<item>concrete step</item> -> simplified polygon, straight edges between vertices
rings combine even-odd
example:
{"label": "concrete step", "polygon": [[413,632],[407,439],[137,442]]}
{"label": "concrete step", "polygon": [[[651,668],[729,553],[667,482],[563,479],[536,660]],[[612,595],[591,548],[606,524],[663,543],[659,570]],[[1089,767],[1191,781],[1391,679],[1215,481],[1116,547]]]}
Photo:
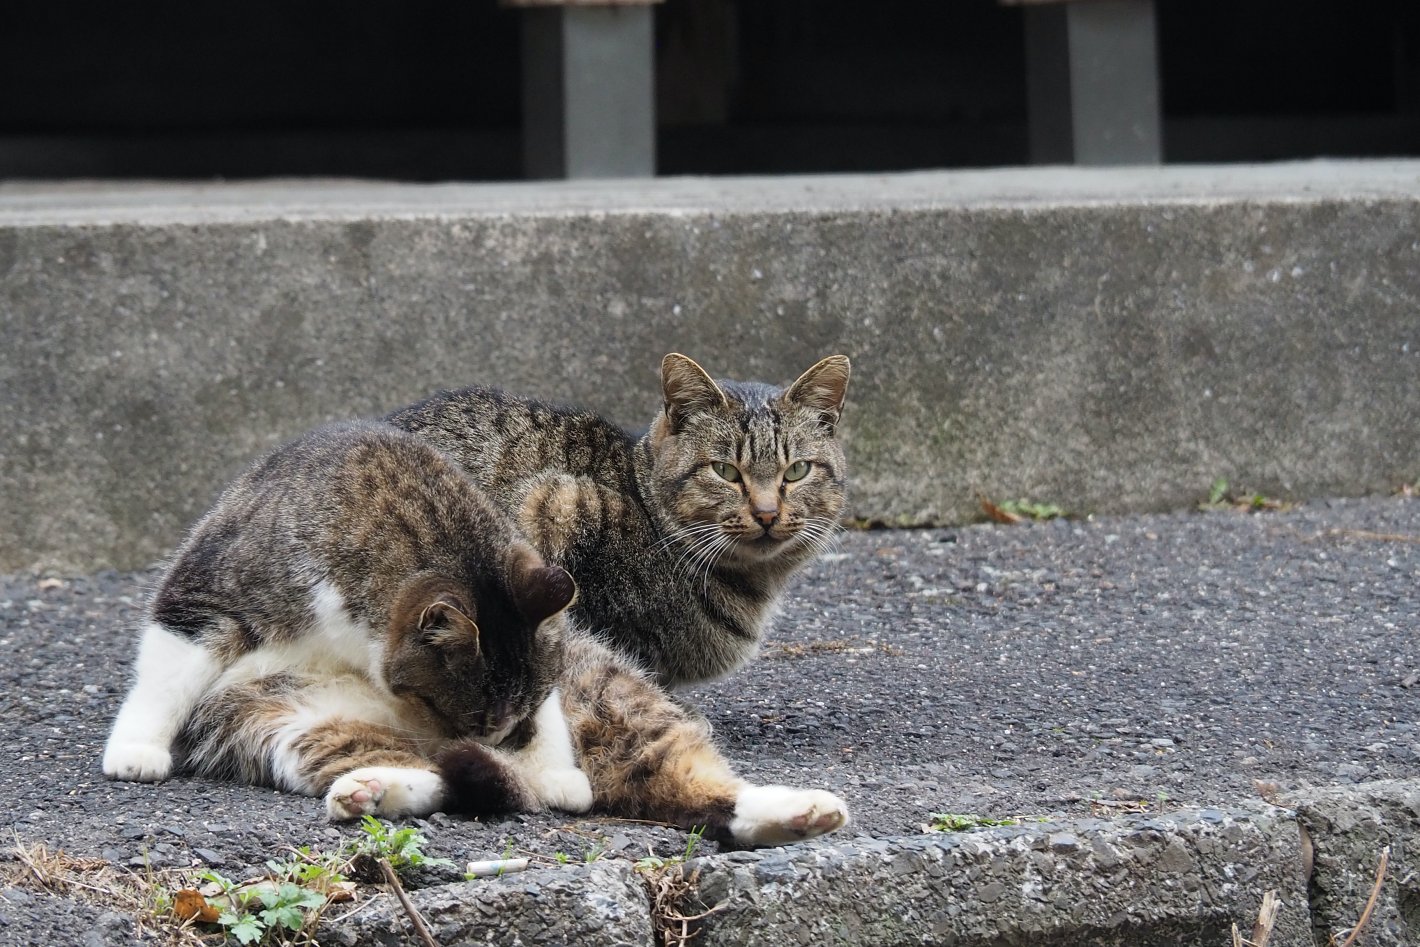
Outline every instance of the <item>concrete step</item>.
{"label": "concrete step", "polygon": [[[1233,945],[1233,926],[1250,943],[1263,897],[1270,891],[1281,903],[1267,941],[1273,947],[1306,947],[1345,940],[1378,890],[1359,943],[1386,947],[1416,944],[1420,931],[1415,912],[1420,845],[1420,782],[1410,780],[1301,792],[1285,799],[1285,809],[1255,800],[1231,809],[1189,810],[1158,816],[1036,824],[963,833],[819,843],[694,859],[679,871],[696,881],[680,889],[680,899],[658,907],[648,899],[646,879],[625,861],[545,870],[418,891],[413,898],[439,943],[628,945],[663,942],[653,932],[657,918],[705,916],[685,928],[707,947],[790,943],[855,947],[928,944],[970,947],[1028,944],[1046,947],[1175,947],[1182,944]],[[333,943],[404,944],[409,923],[401,906],[388,897],[330,928]],[[1377,888],[1381,852],[1390,860]]]}
{"label": "concrete step", "polygon": [[1322,162],[1257,167],[1067,168],[871,176],[506,185],[403,186],[345,182],[180,186],[0,185],[0,569],[135,567],[163,554],[245,460],[324,419],[380,413],[439,388],[478,382],[597,408],[629,425],[643,425],[658,407],[656,369],[665,351],[687,352],[717,375],[786,382],[822,355],[845,351],[856,365],[845,426],[854,483],[853,516],[899,523],[959,521],[977,516],[978,494],[1052,502],[1077,512],[1163,509],[1196,503],[1216,478],[1280,498],[1384,492],[1420,477],[1420,162]]}

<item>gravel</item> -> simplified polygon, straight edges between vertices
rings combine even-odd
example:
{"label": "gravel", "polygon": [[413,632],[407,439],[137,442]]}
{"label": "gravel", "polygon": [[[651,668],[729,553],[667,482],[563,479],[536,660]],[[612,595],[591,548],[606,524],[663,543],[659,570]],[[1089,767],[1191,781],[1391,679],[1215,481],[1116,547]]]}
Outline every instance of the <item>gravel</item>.
{"label": "gravel", "polygon": [[[713,723],[728,754],[749,778],[832,789],[846,798],[856,819],[845,836],[916,835],[934,812],[1074,817],[1225,803],[1277,791],[1420,774],[1420,642],[1420,502],[1398,497],[1315,502],[1283,513],[1198,512],[950,529],[853,532],[799,580],[760,659],[731,678],[685,692]],[[215,868],[237,878],[293,845],[336,846],[356,830],[324,822],[320,801],[263,789],[181,777],[156,786],[109,782],[99,770],[101,746],[126,684],[134,621],[153,573],[102,572],[82,576],[0,575],[0,742],[9,761],[0,778],[6,825],[21,840],[130,866]],[[458,860],[497,857],[511,845],[538,864],[684,853],[683,831],[634,823],[548,814],[485,822],[438,814],[421,821],[432,853]],[[11,917],[23,904],[0,902],[0,943]],[[434,870],[414,885],[451,878]]]}

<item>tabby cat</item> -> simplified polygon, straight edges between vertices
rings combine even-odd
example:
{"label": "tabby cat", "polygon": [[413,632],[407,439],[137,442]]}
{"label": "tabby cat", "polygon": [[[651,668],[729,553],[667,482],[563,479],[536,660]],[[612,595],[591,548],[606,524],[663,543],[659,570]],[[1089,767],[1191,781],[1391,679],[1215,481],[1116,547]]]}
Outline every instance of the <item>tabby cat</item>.
{"label": "tabby cat", "polygon": [[389,415],[387,421],[424,439],[455,459],[515,522],[547,560],[567,568],[580,587],[572,615],[647,667],[662,684],[677,685],[723,676],[753,657],[774,615],[789,576],[827,546],[846,502],[844,456],[836,434],[849,380],[850,360],[841,354],[821,360],[785,389],[757,383],[714,380],[690,358],[672,352],[661,363],[663,408],[640,439],[594,413],[514,398],[494,389],[475,387],[440,394]]}
{"label": "tabby cat", "polygon": [[178,762],[192,772],[324,796],[330,818],[424,814],[438,810],[480,813],[555,808],[581,813],[596,805],[616,815],[700,825],[742,844],[772,844],[831,831],[848,819],[843,803],[827,792],[752,785],[740,780],[714,748],[706,724],[674,702],[638,668],[566,620],[576,587],[564,569],[547,564],[457,466],[429,444],[379,421],[324,427],[280,448],[239,477],[191,532],[161,581],[142,633],[133,687],[120,709],[104,754],[103,771],[116,779],[163,780]]}

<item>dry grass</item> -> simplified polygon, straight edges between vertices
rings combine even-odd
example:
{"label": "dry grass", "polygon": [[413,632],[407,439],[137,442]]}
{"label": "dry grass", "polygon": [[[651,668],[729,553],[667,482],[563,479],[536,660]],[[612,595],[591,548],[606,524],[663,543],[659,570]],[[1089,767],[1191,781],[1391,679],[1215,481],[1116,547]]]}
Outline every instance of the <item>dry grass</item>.
{"label": "dry grass", "polygon": [[3,871],[5,882],[10,885],[76,899],[105,908],[117,910],[133,918],[137,935],[156,934],[162,943],[178,947],[211,946],[210,934],[206,938],[190,923],[179,923],[169,912],[169,892],[186,886],[187,872],[173,869],[147,870],[141,874],[127,868],[113,865],[105,860],[72,856],[62,851],[50,851],[44,843],[23,844],[17,836],[11,854],[16,862]]}
{"label": "dry grass", "polygon": [[1269,890],[1264,893],[1259,909],[1258,917],[1249,938],[1243,938],[1236,924],[1232,926],[1233,947],[1268,947],[1282,903],[1274,890]]}
{"label": "dry grass", "polygon": [[657,943],[663,947],[685,947],[702,932],[698,923],[726,906],[721,904],[698,913],[686,914],[681,910],[696,891],[699,878],[699,867],[695,867],[687,876],[684,863],[674,863],[658,869],[640,872],[647,887],[651,901],[651,912]]}
{"label": "dry grass", "polygon": [[[1339,947],[1352,947],[1370,919],[1379,898],[1387,872],[1390,856],[1390,846],[1385,846],[1381,851],[1376,872],[1374,883],[1369,897],[1356,924],[1350,931],[1345,940],[1340,942]],[[1331,939],[1332,947],[1338,947],[1337,940],[1338,934],[1334,934]]]}

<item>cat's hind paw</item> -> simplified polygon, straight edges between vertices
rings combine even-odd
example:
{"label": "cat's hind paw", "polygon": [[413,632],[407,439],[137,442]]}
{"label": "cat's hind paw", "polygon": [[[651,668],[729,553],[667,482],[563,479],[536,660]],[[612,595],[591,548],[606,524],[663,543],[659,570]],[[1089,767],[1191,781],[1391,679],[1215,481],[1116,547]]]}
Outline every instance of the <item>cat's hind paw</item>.
{"label": "cat's hind paw", "polygon": [[593,792],[588,778],[582,770],[570,767],[559,767],[546,770],[529,780],[532,788],[542,803],[550,807],[573,813],[586,813],[593,805]]}
{"label": "cat's hind paw", "polygon": [[838,829],[849,823],[847,804],[833,794],[822,790],[799,790],[784,786],[770,785],[766,786],[747,786],[739,792],[729,829],[736,842],[743,845],[759,846],[778,845],[815,837]]}
{"label": "cat's hind paw", "polygon": [[325,796],[327,816],[333,821],[349,820],[368,814],[394,817],[408,815],[426,815],[438,809],[443,797],[443,781],[437,774],[427,770],[393,767],[367,767],[350,772],[336,779]]}
{"label": "cat's hind paw", "polygon": [[140,743],[111,743],[105,749],[102,764],[104,774],[112,779],[143,782],[154,782],[164,780],[169,774],[172,767],[171,753],[166,747],[154,744]]}

